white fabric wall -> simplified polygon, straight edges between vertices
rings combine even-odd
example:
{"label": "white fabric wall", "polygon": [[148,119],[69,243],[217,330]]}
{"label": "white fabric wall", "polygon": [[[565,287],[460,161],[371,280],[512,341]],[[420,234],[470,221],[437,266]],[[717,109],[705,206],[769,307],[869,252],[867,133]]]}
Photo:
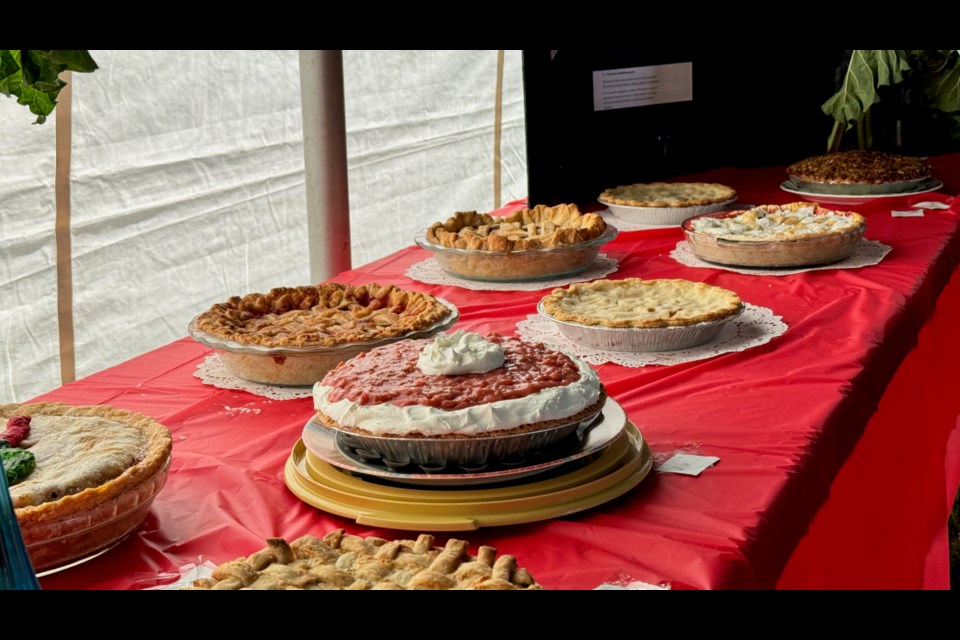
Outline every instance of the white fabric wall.
{"label": "white fabric wall", "polygon": [[[73,76],[72,233],[77,376],[84,376],[185,336],[187,323],[198,312],[231,295],[309,282],[297,51],[91,51],[101,69]],[[462,209],[487,210],[493,206],[493,136],[496,51],[344,51],[353,262],[361,265],[409,245],[417,229]],[[0,98],[0,342],[0,402],[25,401],[60,384],[54,229],[54,121],[37,126],[25,107]],[[508,51],[504,83],[503,202],[526,193],[522,84],[519,51]]]}

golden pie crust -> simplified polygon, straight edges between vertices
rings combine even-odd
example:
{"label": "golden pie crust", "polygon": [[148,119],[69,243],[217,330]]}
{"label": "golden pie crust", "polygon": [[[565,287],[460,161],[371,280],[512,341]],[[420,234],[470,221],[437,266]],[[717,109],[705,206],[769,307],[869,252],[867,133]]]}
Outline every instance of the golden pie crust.
{"label": "golden pie crust", "polygon": [[205,333],[236,343],[269,347],[329,347],[382,340],[425,329],[451,315],[451,309],[429,294],[400,288],[395,285],[326,283],[314,286],[285,287],[275,288],[267,293],[252,293],[242,296],[235,296],[215,305],[195,318],[194,326]]}
{"label": "golden pie crust", "polygon": [[792,178],[806,182],[832,184],[879,184],[920,180],[931,176],[932,168],[923,159],[886,152],[862,150],[847,150],[811,157],[787,166],[787,172]]}
{"label": "golden pie crust", "polygon": [[563,204],[551,207],[538,205],[531,209],[523,209],[506,216],[493,216],[474,211],[458,212],[446,221],[434,223],[426,230],[426,238],[429,243],[448,248],[502,252],[548,249],[572,246],[598,238],[606,228],[606,223],[600,215],[593,213],[582,214],[574,204]]}
{"label": "golden pie crust", "polygon": [[74,406],[62,403],[0,404],[0,418],[3,422],[15,415],[31,415],[30,436],[20,445],[35,454],[36,469],[22,481],[9,489],[17,518],[27,539],[30,526],[92,511],[98,506],[135,490],[141,485],[152,480],[169,461],[172,445],[171,433],[164,425],[145,415],[108,406]]}
{"label": "golden pie crust", "polygon": [[480,546],[476,555],[470,555],[467,541],[449,539],[443,548],[433,545],[434,536],[422,533],[414,540],[392,540],[352,535],[338,529],[320,538],[308,534],[289,543],[284,538],[269,538],[265,548],[246,557],[241,557],[218,566],[209,578],[196,579],[187,590],[543,590],[542,586],[523,568],[518,567],[513,555],[497,555],[497,550],[490,546]]}
{"label": "golden pie crust", "polygon": [[701,206],[721,203],[736,199],[737,193],[733,188],[719,183],[693,182],[654,182],[623,185],[607,189],[600,194],[599,199],[602,203],[626,206],[667,208]]}
{"label": "golden pie crust", "polygon": [[623,280],[599,280],[588,283],[577,283],[565,288],[556,289],[543,299],[542,308],[550,316],[558,320],[592,326],[624,328],[659,328],[673,326],[686,326],[730,317],[740,312],[743,302],[736,293],[713,285],[681,279],[651,279],[628,278]]}

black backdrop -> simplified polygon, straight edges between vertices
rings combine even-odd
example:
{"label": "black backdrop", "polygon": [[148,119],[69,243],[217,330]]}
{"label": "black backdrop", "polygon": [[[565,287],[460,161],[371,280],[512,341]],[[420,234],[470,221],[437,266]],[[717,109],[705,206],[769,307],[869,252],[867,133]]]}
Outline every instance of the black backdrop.
{"label": "black backdrop", "polygon": [[[771,43],[768,51],[761,47],[709,50],[668,49],[648,50],[637,49],[559,50],[523,50],[523,64],[527,141],[528,193],[531,204],[573,202],[583,206],[594,203],[601,190],[621,184],[652,181],[723,166],[767,166],[784,164],[826,151],[833,120],[822,112],[821,105],[836,91],[838,72],[847,69],[844,50],[821,50],[808,45],[791,52],[787,46]],[[693,62],[693,101],[594,112],[593,106],[593,71],[674,63]]]}

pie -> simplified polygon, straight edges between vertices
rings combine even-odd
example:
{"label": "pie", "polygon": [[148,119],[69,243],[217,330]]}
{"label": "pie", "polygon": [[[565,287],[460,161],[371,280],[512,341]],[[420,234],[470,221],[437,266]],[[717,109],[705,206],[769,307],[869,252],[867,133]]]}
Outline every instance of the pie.
{"label": "pie", "polygon": [[621,280],[602,280],[574,284],[565,289],[556,289],[542,300],[542,308],[547,315],[557,320],[597,327],[630,328],[656,328],[686,326],[732,317],[741,311],[743,304],[737,293],[713,285],[681,279],[650,279],[629,278]]}
{"label": "pie", "polygon": [[138,526],[165,481],[173,443],[169,430],[154,419],[138,413],[108,406],[74,406],[60,403],[0,404],[0,418],[5,423],[18,416],[29,417],[29,433],[18,446],[33,454],[35,470],[10,488],[10,495],[26,546],[37,571],[69,561],[108,546]]}
{"label": "pie", "polygon": [[229,298],[226,302],[218,303],[195,318],[192,324],[195,328],[210,335],[239,344],[269,347],[329,347],[382,340],[425,329],[451,316],[452,310],[431,295],[390,285],[369,284],[359,285],[327,283],[313,286],[283,287],[273,289],[266,293],[253,293]]}
{"label": "pie", "polygon": [[448,248],[491,251],[507,253],[511,252],[568,247],[600,237],[606,228],[606,224],[602,217],[595,213],[582,214],[575,204],[562,204],[553,207],[538,205],[531,209],[522,209],[507,216],[493,216],[475,211],[458,212],[446,221],[434,223],[426,230],[426,240],[433,244]]}
{"label": "pie", "polygon": [[787,166],[787,173],[792,178],[803,182],[840,185],[851,185],[882,184],[921,180],[930,177],[933,169],[923,159],[886,152],[862,150],[845,150],[811,157]]}
{"label": "pie", "polygon": [[704,260],[736,266],[780,267],[827,264],[848,258],[853,254],[863,235],[866,225],[864,216],[855,212],[831,210],[812,202],[796,202],[782,205],[764,205],[745,210],[695,216],[685,221],[683,227],[687,243],[694,254]]}
{"label": "pie", "polygon": [[[376,348],[339,365],[314,386],[313,398],[318,419],[324,424],[355,434],[383,437],[428,438],[466,438],[495,436],[542,430],[571,423],[598,413],[605,399],[605,391],[595,371],[583,361],[545,346],[497,334],[489,334],[474,342],[465,334],[461,346],[437,349],[450,356],[450,369],[465,361],[482,363],[472,372],[447,374],[441,369],[427,368],[423,354],[436,345],[435,339],[407,340]],[[489,359],[480,351],[500,351],[500,360]]]}
{"label": "pie", "polygon": [[635,207],[677,208],[711,205],[729,202],[736,199],[738,193],[732,188],[723,184],[699,182],[654,182],[623,185],[607,189],[600,194],[599,199],[601,203]]}
{"label": "pie", "polygon": [[434,546],[434,535],[421,534],[414,540],[392,540],[352,535],[338,529],[320,538],[308,534],[288,543],[284,538],[268,538],[266,547],[252,554],[222,564],[215,569],[210,577],[195,580],[186,590],[539,590],[543,589],[525,568],[520,568],[514,555],[499,555],[493,546],[479,546],[476,555],[470,555],[467,541],[450,538],[444,547]]}

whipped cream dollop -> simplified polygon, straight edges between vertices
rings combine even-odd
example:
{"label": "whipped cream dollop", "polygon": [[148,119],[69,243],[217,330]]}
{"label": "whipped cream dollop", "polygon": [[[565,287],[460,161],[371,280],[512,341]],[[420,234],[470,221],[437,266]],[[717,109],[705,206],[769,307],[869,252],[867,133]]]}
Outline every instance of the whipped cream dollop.
{"label": "whipped cream dollop", "polygon": [[504,352],[501,346],[484,338],[481,334],[458,331],[451,335],[440,335],[424,347],[419,356],[417,363],[418,369],[427,375],[459,375],[473,373],[484,373],[503,366],[505,359]]}

